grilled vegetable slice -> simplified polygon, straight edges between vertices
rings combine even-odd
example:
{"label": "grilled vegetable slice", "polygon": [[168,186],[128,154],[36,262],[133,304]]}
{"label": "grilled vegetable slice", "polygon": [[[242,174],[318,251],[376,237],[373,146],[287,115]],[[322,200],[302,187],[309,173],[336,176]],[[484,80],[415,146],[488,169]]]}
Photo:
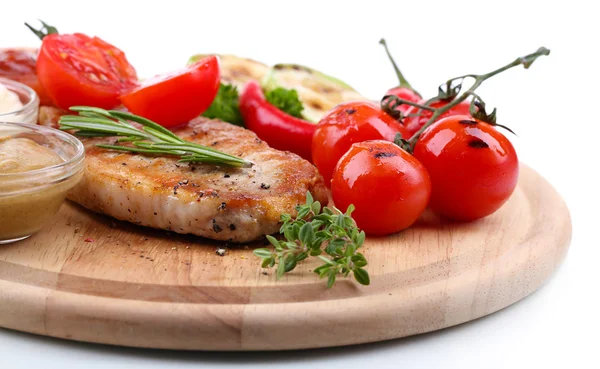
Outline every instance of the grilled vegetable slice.
{"label": "grilled vegetable slice", "polygon": [[231,84],[235,86],[239,89],[243,87],[245,83],[251,80],[262,80],[269,71],[269,67],[261,62],[228,54],[198,54],[193,56],[188,60],[188,64],[192,64],[204,58],[209,55],[217,55],[220,57],[221,77],[221,82],[227,84]]}
{"label": "grilled vegetable slice", "polygon": [[273,66],[263,81],[263,88],[268,91],[280,87],[288,89],[295,89],[298,93],[300,100],[304,106],[302,114],[304,118],[315,123],[319,121],[324,114],[341,102],[352,100],[366,100],[366,98],[355,91],[352,87],[340,80],[310,68],[304,66],[293,64],[278,64]]}

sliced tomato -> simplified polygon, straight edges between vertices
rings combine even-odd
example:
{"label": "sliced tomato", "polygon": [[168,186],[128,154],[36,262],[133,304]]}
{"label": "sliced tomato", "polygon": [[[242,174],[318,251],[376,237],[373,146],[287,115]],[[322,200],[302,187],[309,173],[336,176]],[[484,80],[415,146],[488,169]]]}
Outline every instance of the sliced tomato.
{"label": "sliced tomato", "polygon": [[0,76],[9,79],[25,84],[32,88],[37,94],[40,100],[40,105],[51,105],[52,103],[38,79],[36,73],[36,64],[37,50],[33,49],[18,48],[12,49],[0,49]]}
{"label": "sliced tomato", "polygon": [[156,76],[143,82],[140,86],[129,92],[122,95],[121,100],[125,107],[134,114],[142,116],[166,127],[171,127],[184,124],[203,113],[211,104],[219,90],[220,74],[219,58],[215,56],[209,56],[183,69],[170,73]]}
{"label": "sliced tomato", "polygon": [[51,34],[44,37],[38,58],[36,70],[38,78],[50,98],[58,107],[66,109],[76,105],[86,105],[109,109],[120,105],[119,96],[137,85],[138,81],[136,72],[121,50],[98,38],[76,33],[77,34]]}

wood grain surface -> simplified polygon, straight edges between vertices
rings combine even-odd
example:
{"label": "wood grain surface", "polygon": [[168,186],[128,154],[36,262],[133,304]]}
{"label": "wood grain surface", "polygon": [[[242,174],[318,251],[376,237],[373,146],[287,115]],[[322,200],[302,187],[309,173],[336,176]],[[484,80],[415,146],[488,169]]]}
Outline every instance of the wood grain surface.
{"label": "wood grain surface", "polygon": [[412,228],[391,237],[367,239],[364,250],[372,283],[366,287],[342,278],[329,291],[311,270],[318,264],[307,261],[280,281],[275,280],[273,271],[264,272],[252,252],[253,245],[229,247],[224,257],[214,252],[224,245],[202,239],[143,228],[89,212],[73,203],[66,203],[50,224],[28,240],[0,247],[0,326],[45,335],[83,341],[139,347],[199,350],[273,350],[336,346],[391,339],[449,327],[495,312],[523,298],[542,285],[565,257],[571,237],[571,224],[568,210],[560,197],[546,181],[526,166],[522,166],[518,188],[507,204],[494,215],[473,223],[455,223],[441,220],[428,213]]}

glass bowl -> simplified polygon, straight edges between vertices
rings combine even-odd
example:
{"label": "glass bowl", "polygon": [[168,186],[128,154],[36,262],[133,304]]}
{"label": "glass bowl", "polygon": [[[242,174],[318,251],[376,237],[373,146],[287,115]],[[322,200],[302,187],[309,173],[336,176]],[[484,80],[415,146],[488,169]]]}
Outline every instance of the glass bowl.
{"label": "glass bowl", "polygon": [[[64,200],[68,191],[77,184],[83,175],[84,163],[84,146],[77,138],[59,130],[47,127],[22,123],[0,122],[0,144],[7,139],[20,138],[27,138],[38,144],[50,149],[59,155],[64,161],[58,164],[24,172],[8,173],[7,169],[2,168],[2,156],[0,151],[0,244],[14,242],[28,237],[42,228],[42,226],[56,214]],[[16,160],[27,158],[25,153]]]}
{"label": "glass bowl", "polygon": [[0,84],[4,85],[9,91],[16,93],[19,97],[23,106],[21,109],[10,112],[0,113],[0,122],[18,122],[36,124],[39,110],[39,98],[35,91],[26,85],[15,81],[0,77]]}

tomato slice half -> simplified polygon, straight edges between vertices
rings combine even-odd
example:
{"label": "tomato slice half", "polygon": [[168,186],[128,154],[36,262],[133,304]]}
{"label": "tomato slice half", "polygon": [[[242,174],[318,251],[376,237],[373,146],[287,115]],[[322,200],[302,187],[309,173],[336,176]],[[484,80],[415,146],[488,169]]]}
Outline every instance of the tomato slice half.
{"label": "tomato slice half", "polygon": [[119,49],[99,38],[77,33],[75,34],[52,34],[44,37],[38,58],[36,68],[38,79],[55,105],[65,109],[77,105],[86,105],[109,109],[119,105],[119,96],[126,91],[135,87],[138,82],[136,71],[126,58],[125,54]]}
{"label": "tomato slice half", "polygon": [[134,114],[142,116],[166,127],[172,127],[184,124],[200,115],[210,106],[218,91],[220,79],[220,68],[218,56],[210,56],[175,72],[159,75],[144,81],[139,87],[121,96],[121,100],[125,107]]}

